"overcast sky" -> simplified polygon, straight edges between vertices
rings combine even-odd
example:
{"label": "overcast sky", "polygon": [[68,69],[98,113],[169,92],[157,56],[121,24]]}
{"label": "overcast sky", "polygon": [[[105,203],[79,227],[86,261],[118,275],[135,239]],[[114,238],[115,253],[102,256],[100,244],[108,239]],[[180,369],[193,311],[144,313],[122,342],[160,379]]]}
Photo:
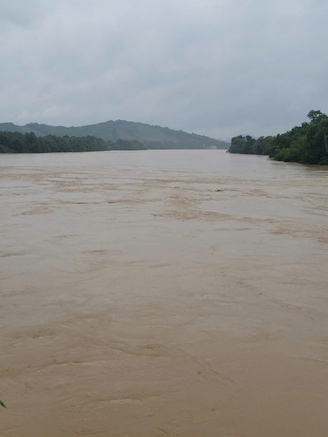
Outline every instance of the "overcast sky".
{"label": "overcast sky", "polygon": [[35,122],[68,126],[90,124],[113,119],[121,119],[149,123],[226,139],[238,134],[267,135],[282,132],[305,120],[309,110],[316,108],[328,113],[328,0],[73,0],[0,0],[0,122],[10,121],[20,124]]}

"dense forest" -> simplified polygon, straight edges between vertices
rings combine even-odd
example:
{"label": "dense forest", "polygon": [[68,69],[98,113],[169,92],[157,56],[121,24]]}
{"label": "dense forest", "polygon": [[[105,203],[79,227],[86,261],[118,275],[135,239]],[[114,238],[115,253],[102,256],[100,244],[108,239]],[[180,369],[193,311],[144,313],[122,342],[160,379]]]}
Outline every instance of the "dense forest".
{"label": "dense forest", "polygon": [[136,141],[129,141],[119,140],[114,143],[98,138],[90,136],[84,137],[67,137],[69,136],[60,137],[51,135],[42,137],[37,137],[34,133],[4,132],[0,132],[0,153],[39,153],[62,152],[84,152],[97,151],[120,150],[143,150],[147,148],[144,145]]}
{"label": "dense forest", "polygon": [[44,124],[30,123],[23,126],[19,126],[12,123],[0,123],[0,131],[27,133],[33,132],[37,137],[53,135],[57,136],[82,137],[92,136],[103,139],[105,141],[117,142],[119,139],[127,141],[131,141],[136,140],[143,144],[149,149],[202,149],[207,148],[228,149],[230,144],[221,140],[218,140],[201,135],[168,129],[168,127],[154,126],[142,123],[138,123],[121,120],[111,121],[109,121],[85,126],[75,127],[53,126]]}
{"label": "dense forest", "polygon": [[273,136],[254,138],[250,136],[244,136],[240,135],[232,138],[229,152],[234,153],[266,155],[275,160],[289,162],[296,162],[304,164],[311,164],[328,165],[328,116],[320,111],[311,110],[308,115],[309,121],[303,122],[301,126],[294,126],[291,130],[284,133]]}
{"label": "dense forest", "polygon": [[249,135],[244,136],[240,135],[239,136],[233,137],[231,141],[231,145],[229,149],[229,153],[251,154],[262,155],[269,155],[271,146],[274,138],[270,136],[266,137],[260,137],[256,139]]}

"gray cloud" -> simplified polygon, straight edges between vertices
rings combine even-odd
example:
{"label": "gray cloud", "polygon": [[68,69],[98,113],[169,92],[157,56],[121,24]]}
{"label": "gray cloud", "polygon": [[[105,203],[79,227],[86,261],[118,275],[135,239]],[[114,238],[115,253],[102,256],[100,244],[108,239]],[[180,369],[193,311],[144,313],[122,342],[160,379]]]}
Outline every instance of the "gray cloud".
{"label": "gray cloud", "polygon": [[105,0],[27,0],[5,1],[0,2],[0,120],[22,123],[33,121],[55,124],[79,125],[119,118],[167,126],[223,138],[242,133],[250,133],[256,135],[277,133],[302,122],[310,109],[328,110],[327,58],[324,53],[324,45],[328,35],[328,4],[320,0],[202,0],[165,0],[158,2],[147,0],[124,0],[120,2]]}

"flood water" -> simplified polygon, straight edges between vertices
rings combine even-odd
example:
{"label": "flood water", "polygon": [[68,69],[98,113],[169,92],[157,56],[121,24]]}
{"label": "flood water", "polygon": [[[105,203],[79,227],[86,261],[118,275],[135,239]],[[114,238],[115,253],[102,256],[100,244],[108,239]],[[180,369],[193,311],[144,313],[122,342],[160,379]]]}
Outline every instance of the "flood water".
{"label": "flood water", "polygon": [[221,150],[193,151],[103,152],[79,154],[1,155],[0,167],[0,397],[9,408],[0,412],[0,437],[166,437],[325,437],[328,430],[328,169],[270,162],[265,157],[230,155]]}

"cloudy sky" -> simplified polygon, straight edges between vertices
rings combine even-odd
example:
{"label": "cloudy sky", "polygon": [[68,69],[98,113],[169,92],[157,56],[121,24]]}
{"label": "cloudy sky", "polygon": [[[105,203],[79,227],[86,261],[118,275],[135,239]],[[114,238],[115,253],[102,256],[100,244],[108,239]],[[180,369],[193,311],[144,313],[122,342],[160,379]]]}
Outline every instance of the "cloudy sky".
{"label": "cloudy sky", "polygon": [[90,124],[113,119],[121,119],[149,123],[226,139],[237,134],[267,135],[284,131],[305,120],[310,109],[318,109],[328,113],[328,0],[69,0],[0,0],[0,122],[10,121],[20,124],[35,122],[68,126]]}

